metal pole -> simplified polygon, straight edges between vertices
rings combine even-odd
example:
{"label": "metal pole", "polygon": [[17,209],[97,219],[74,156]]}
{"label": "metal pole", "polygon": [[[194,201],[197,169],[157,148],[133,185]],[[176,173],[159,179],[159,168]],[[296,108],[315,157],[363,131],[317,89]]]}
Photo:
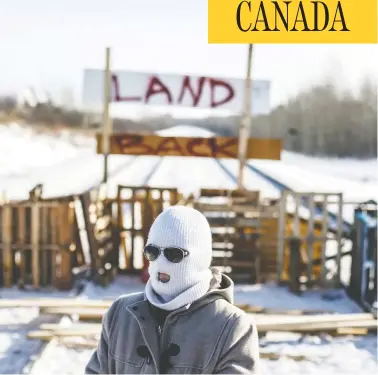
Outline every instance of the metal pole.
{"label": "metal pole", "polygon": [[243,189],[243,172],[247,157],[247,150],[248,140],[251,123],[251,100],[252,90],[251,72],[253,52],[253,44],[249,44],[248,49],[247,72],[245,81],[244,102],[242,119],[241,121],[239,135],[239,166],[238,185],[238,189]]}
{"label": "metal pole", "polygon": [[109,114],[110,92],[111,73],[110,68],[110,49],[108,46],[106,49],[106,55],[104,77],[104,91],[103,124],[103,144],[104,168],[103,183],[106,184],[108,179],[108,166],[109,144],[109,138],[111,131],[111,122]]}

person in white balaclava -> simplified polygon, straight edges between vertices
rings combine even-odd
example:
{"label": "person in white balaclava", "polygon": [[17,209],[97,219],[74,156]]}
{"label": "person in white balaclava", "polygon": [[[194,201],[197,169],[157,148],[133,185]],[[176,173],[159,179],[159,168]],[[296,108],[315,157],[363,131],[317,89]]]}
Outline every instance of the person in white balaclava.
{"label": "person in white balaclava", "polygon": [[227,276],[210,268],[212,256],[212,237],[211,230],[206,218],[199,211],[183,206],[173,206],[163,211],[155,220],[150,230],[144,254],[149,261],[149,271],[150,277],[145,288],[145,292],[121,297],[110,308],[104,318],[101,338],[98,348],[93,355],[86,368],[86,374],[103,374],[148,373],[255,374],[259,374],[259,355],[257,331],[252,319],[244,312],[233,305],[233,281]]}
{"label": "person in white balaclava", "polygon": [[212,276],[210,268],[212,256],[212,239],[211,230],[205,217],[196,210],[181,206],[175,206],[166,210],[157,217],[150,230],[146,247],[144,251],[145,255],[150,262],[149,267],[150,278],[146,287],[146,296],[151,304],[164,310],[170,311],[191,303],[205,295],[208,290]]}

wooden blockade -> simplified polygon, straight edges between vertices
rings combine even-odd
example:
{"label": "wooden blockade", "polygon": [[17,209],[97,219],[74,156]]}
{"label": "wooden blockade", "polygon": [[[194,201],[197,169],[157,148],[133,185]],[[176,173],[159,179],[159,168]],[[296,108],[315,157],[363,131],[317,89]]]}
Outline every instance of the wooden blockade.
{"label": "wooden blockade", "polygon": [[[71,289],[74,284],[74,280],[87,274],[92,266],[92,272],[100,269],[104,262],[100,263],[99,247],[101,243],[96,237],[96,227],[92,225],[89,218],[93,203],[89,192],[78,196],[59,197],[52,199],[43,199],[39,190],[33,189],[28,200],[22,201],[13,201],[0,204],[0,287],[6,287],[19,286],[20,288],[37,289],[46,287],[67,290]],[[100,219],[105,220],[107,215],[96,215]],[[104,231],[100,231],[102,236]]]}
{"label": "wooden blockade", "polygon": [[[134,258],[142,253],[133,248],[145,243],[150,227],[155,217],[166,207],[177,203],[179,196],[177,189],[136,187],[119,186],[117,198],[113,199],[101,197],[101,189],[93,189],[77,196],[58,197],[53,199],[43,199],[39,191],[35,189],[28,200],[0,203],[0,287],[11,287],[17,285],[21,288],[36,289],[43,287],[52,287],[58,289],[71,289],[78,278],[89,276],[97,282],[105,285],[112,281],[118,270],[136,270]],[[121,263],[120,254],[125,255],[126,265]],[[120,246],[124,253],[119,252]]]}
{"label": "wooden blockade", "polygon": [[1,228],[0,235],[0,286],[9,287],[15,285],[37,289],[41,287],[52,286],[61,289],[68,289],[72,287],[72,266],[76,265],[73,252],[74,234],[74,211],[70,197],[53,200],[44,200],[32,199],[27,201],[6,203],[0,206],[0,224]]}
{"label": "wooden blockade", "polygon": [[276,225],[278,213],[278,206],[268,204],[260,199],[259,191],[215,189],[201,189],[199,198],[192,203],[194,207],[203,213],[207,218],[213,233],[213,266],[219,267],[221,271],[228,274],[237,282],[253,282],[257,283],[267,280],[271,280],[276,270]]}

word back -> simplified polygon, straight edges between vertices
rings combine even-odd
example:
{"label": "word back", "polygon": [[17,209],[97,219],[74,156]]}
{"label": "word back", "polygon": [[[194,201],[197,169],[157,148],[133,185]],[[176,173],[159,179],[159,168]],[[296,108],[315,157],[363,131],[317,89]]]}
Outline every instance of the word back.
{"label": "word back", "polygon": [[[147,135],[123,133],[121,134],[113,134],[110,138],[110,154],[136,155],[165,156],[209,157],[214,158],[238,158],[238,139],[233,137],[212,137],[208,138],[192,137],[163,137],[155,135]],[[281,148],[281,140],[277,139],[257,139],[251,138],[248,141],[247,158],[252,159],[263,159],[280,160]],[[97,153],[102,154],[102,134],[97,134]]]}

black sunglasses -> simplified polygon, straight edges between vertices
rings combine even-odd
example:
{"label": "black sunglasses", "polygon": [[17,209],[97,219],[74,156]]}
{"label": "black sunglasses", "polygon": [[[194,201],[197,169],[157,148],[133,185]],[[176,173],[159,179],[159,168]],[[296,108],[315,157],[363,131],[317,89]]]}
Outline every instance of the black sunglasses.
{"label": "black sunglasses", "polygon": [[148,261],[155,261],[159,256],[160,255],[162,251],[167,260],[173,263],[178,263],[182,261],[185,257],[189,255],[189,251],[176,247],[159,248],[159,247],[149,244],[151,245],[147,245],[144,249],[144,255]]}

